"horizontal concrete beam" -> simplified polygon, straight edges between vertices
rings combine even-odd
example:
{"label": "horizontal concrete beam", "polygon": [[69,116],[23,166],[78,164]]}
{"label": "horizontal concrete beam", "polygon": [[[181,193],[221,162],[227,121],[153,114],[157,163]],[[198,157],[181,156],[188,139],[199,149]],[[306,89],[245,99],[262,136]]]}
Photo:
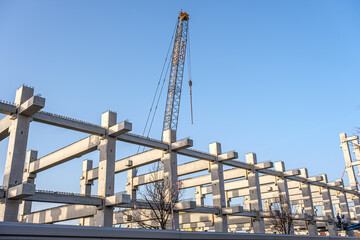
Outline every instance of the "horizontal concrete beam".
{"label": "horizontal concrete beam", "polygon": [[[150,164],[160,160],[163,156],[164,152],[162,150],[154,149],[138,154],[119,160],[115,162],[115,173],[119,173],[128,170]],[[90,170],[87,172],[88,178],[89,181],[94,180],[98,178],[98,168],[93,168],[95,169]]]}
{"label": "horizontal concrete beam", "polygon": [[198,207],[191,209],[185,209],[181,210],[182,212],[191,213],[196,213],[200,214],[204,213],[209,214],[219,214],[220,212],[221,211],[217,208],[213,207],[202,207],[198,206]]}
{"label": "horizontal concrete beam", "polygon": [[192,149],[182,149],[177,152],[178,154],[186,156],[191,157],[198,159],[213,161],[216,161],[216,156],[212,155],[211,155],[208,153],[203,152]]}
{"label": "horizontal concrete beam", "polygon": [[195,209],[196,207],[196,202],[194,201],[185,201],[183,202],[179,202],[175,203],[174,208],[174,210],[180,211],[179,210],[183,211],[181,210]]}
{"label": "horizontal concrete beam", "polygon": [[16,113],[16,106],[12,105],[13,104],[5,103],[0,101],[0,113],[10,115]]}
{"label": "horizontal concrete beam", "polygon": [[58,165],[68,161],[72,159],[80,157],[85,154],[89,153],[97,149],[97,147],[100,143],[100,136],[94,136],[87,137],[79,141],[61,149],[45,156],[30,163],[30,166],[28,170],[31,173],[37,173]]}
{"label": "horizontal concrete beam", "polygon": [[80,121],[73,119],[60,116],[51,113],[43,112],[40,112],[36,113],[32,116],[34,121],[42,123],[59,127],[72,130],[81,132],[100,136],[106,134],[106,129],[99,126],[98,126]]}
{"label": "horizontal concrete beam", "polygon": [[11,117],[12,116],[6,116],[0,120],[0,141],[1,141],[7,137],[9,136],[9,129],[11,125],[12,122]]}
{"label": "horizontal concrete beam", "polygon": [[130,199],[130,195],[126,194],[115,194],[117,195],[110,196],[105,198],[105,206],[120,206],[125,204],[129,204],[131,202]]}
{"label": "horizontal concrete beam", "polygon": [[31,116],[41,110],[45,105],[45,98],[44,98],[37,96],[32,96],[31,98],[26,101],[22,104],[20,106],[18,110],[18,114],[19,114],[27,116]]}
{"label": "horizontal concrete beam", "polygon": [[243,206],[232,206],[234,207],[230,207],[222,208],[221,211],[222,214],[229,215],[231,214],[243,212],[244,210]]}
{"label": "horizontal concrete beam", "polygon": [[193,140],[188,138],[186,139],[185,139],[175,142],[171,144],[171,150],[174,151],[175,151],[188,148],[193,146]]}
{"label": "horizontal concrete beam", "polygon": [[66,205],[59,207],[48,209],[24,215],[23,222],[30,223],[53,223],[70,220],[80,218],[89,217],[94,215],[97,211],[97,206],[71,205]]}
{"label": "horizontal concrete beam", "polygon": [[117,124],[109,128],[108,133],[108,135],[113,137],[117,137],[128,132],[132,130],[132,123],[125,121],[122,122]]}
{"label": "horizontal concrete beam", "polygon": [[23,183],[16,186],[12,187],[7,190],[7,198],[12,199],[22,199],[28,196],[34,195],[35,193],[35,185],[30,183]]}
{"label": "horizontal concrete beam", "polygon": [[147,138],[142,136],[129,133],[127,133],[117,137],[118,140],[125,142],[139,145],[156,149],[164,150],[168,150],[169,149],[169,145],[165,143],[158,140]]}
{"label": "horizontal concrete beam", "polygon": [[73,194],[74,195],[54,192],[34,192],[36,193],[32,196],[26,197],[23,199],[29,201],[41,202],[56,203],[73,204],[88,205],[99,206],[103,204],[103,199],[101,198],[88,196],[84,196]]}
{"label": "horizontal concrete beam", "polygon": [[218,161],[224,161],[236,159],[238,158],[238,153],[234,151],[226,153],[225,153],[218,156]]}

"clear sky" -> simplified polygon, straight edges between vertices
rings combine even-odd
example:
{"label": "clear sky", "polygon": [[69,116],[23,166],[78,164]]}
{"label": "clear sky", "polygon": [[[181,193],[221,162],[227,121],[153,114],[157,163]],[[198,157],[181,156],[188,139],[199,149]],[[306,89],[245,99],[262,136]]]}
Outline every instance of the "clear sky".
{"label": "clear sky", "polygon": [[[119,121],[127,119],[133,123],[133,132],[141,135],[179,11],[183,9],[190,14],[190,29],[194,116],[194,126],[190,122],[189,90],[187,85],[188,77],[185,73],[178,133],[178,138],[192,137],[196,149],[208,151],[208,144],[215,141],[221,142],[223,151],[236,150],[243,161],[246,152],[256,152],[259,161],[285,161],[287,169],[308,168],[311,176],[327,172],[330,180],[340,178],[345,165],[339,145],[339,134],[345,132],[351,135],[360,124],[359,78],[360,52],[360,1],[306,1],[84,1],[1,1],[0,5],[0,99],[13,101],[16,89],[23,84],[34,86],[36,92],[46,98],[45,110],[51,112],[99,124],[101,113],[109,109],[117,112]],[[82,160],[90,158],[97,167],[98,153],[93,153],[39,174],[36,183],[39,189],[79,192],[79,181]],[[32,122],[28,148],[38,150],[40,157],[76,141],[87,135]],[[150,137],[160,138],[165,102],[163,95]],[[128,144],[118,143],[117,158],[135,154],[137,148]],[[7,143],[6,139],[0,143],[0,175],[4,171]],[[125,174],[116,177],[117,191],[124,190]]]}

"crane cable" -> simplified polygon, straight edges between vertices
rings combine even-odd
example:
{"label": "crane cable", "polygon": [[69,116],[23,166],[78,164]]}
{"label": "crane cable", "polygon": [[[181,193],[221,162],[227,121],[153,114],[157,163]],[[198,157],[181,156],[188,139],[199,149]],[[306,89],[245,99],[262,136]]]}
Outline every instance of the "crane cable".
{"label": "crane cable", "polygon": [[193,112],[192,95],[192,88],[191,71],[191,60],[190,41],[190,32],[188,28],[188,40],[187,38],[188,44],[188,67],[189,83],[188,81],[190,92],[190,99],[191,115],[191,124],[193,124]]}
{"label": "crane cable", "polygon": [[[154,96],[152,102],[147,118],[145,126],[143,130],[142,136],[144,136],[147,128],[151,114],[153,110],[154,103],[157,96],[160,84],[164,71],[166,64],[168,60],[169,54],[175,34],[177,26],[177,24],[175,24],[175,27],[172,36],[169,46],[164,63],[162,69]],[[152,120],[149,127],[148,132],[146,137],[148,137],[150,133],[150,129],[151,130],[154,117],[155,116],[159,101],[160,100],[158,99],[153,115]],[[164,77],[164,78],[159,95],[159,98],[160,98],[163,88],[167,73],[169,68],[169,63]],[[139,145],[138,147],[137,154],[139,153],[141,146]],[[145,148],[145,146],[143,149],[144,152]]]}

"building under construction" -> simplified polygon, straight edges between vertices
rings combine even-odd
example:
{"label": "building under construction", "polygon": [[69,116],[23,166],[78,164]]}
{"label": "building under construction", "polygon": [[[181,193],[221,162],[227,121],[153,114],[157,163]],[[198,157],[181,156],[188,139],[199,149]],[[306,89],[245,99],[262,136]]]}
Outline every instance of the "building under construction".
{"label": "building under construction", "polygon": [[[305,168],[291,170],[286,168],[284,162],[264,162],[258,161],[255,153],[245,154],[245,161],[237,160],[238,156],[237,152],[222,152],[220,142],[210,143],[208,152],[196,150],[192,140],[188,138],[179,140],[176,135],[185,57],[188,15],[182,11],[179,16],[172,54],[162,139],[155,139],[131,133],[132,124],[127,121],[117,123],[117,113],[108,111],[101,115],[101,125],[93,124],[43,111],[46,99],[34,94],[34,88],[22,86],[17,90],[14,103],[0,102],[0,113],[7,115],[0,120],[0,140],[9,139],[3,183],[0,193],[0,238],[12,238],[23,239],[30,235],[38,239],[49,237],[67,238],[86,237],[100,238],[175,239],[198,239],[210,237],[214,239],[254,239],[257,234],[267,234],[255,239],[275,239],[270,234],[278,233],[274,219],[280,220],[288,218],[290,214],[280,215],[286,209],[295,209],[291,214],[290,234],[301,235],[352,236],[357,233],[356,226],[360,219],[360,196],[355,168],[360,165],[360,152],[358,136],[348,136],[344,133],[340,134],[340,142],[344,157],[350,186],[344,186],[342,178],[330,182],[325,174],[310,176]],[[139,201],[139,187],[160,181],[168,181],[174,192],[192,188],[196,190],[194,198],[186,201],[167,202],[172,205],[171,221],[166,228],[175,232],[155,232],[150,237],[148,231],[130,230],[114,231],[113,226],[136,229],[140,228],[139,222],[130,217],[134,211],[148,212],[142,220],[155,227],[157,223],[151,213],[151,204],[136,205]],[[36,189],[36,174],[87,154],[94,151],[99,151],[98,167],[94,169],[92,160],[83,160],[83,168],[79,170],[81,193],[53,192],[49,189]],[[88,134],[87,137],[44,156],[38,156],[37,150],[28,150],[27,146],[29,131],[32,121]],[[148,148],[148,150],[123,159],[115,159],[117,141]],[[114,194],[115,174],[127,172],[126,187],[123,192]],[[13,224],[13,222],[43,224],[51,224],[76,219],[79,226],[70,228],[50,227],[43,225]],[[43,202],[65,204],[58,207],[32,212],[32,202]],[[155,172],[137,175],[137,168],[159,162],[162,166]],[[178,154],[192,159],[181,165],[177,163]],[[209,194],[212,198],[212,206],[204,205],[204,199]],[[242,205],[232,205],[231,199],[242,198]],[[185,235],[195,233],[177,233],[185,231],[208,232],[200,235]],[[194,177],[188,175],[208,170],[208,174]],[[91,187],[97,179],[97,192],[91,192]],[[304,239],[304,237],[284,237],[277,239]],[[254,235],[233,234],[229,232],[246,232]],[[96,230],[83,227],[110,227]],[[209,232],[227,233],[222,235],[213,235]],[[229,166],[228,170],[223,170],[224,165]],[[356,159],[352,159],[352,150]]]}

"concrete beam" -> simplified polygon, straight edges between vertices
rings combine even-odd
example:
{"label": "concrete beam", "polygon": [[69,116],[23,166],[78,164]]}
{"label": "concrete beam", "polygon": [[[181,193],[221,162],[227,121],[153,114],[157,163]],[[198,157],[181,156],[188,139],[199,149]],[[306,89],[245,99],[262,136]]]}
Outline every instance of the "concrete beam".
{"label": "concrete beam", "polygon": [[218,161],[224,161],[236,159],[238,158],[238,153],[234,151],[233,151],[231,152],[230,152],[218,155],[217,158],[218,156]]}
{"label": "concrete beam", "polygon": [[128,132],[132,130],[132,123],[125,121],[122,122],[117,124],[116,124],[108,129],[108,135],[113,137],[117,137]]}
{"label": "concrete beam", "polygon": [[172,143],[171,143],[170,147],[171,145],[171,150],[174,151],[175,151],[188,148],[193,146],[193,140],[188,138],[186,139],[185,139]]}
{"label": "concrete beam", "polygon": [[117,141],[118,140],[125,142],[143,146],[152,148],[157,149],[163,150],[167,150],[169,149],[169,145],[165,143],[158,140],[152,139],[138,135],[133,134],[129,133],[127,133],[117,137]]}
{"label": "concrete beam", "polygon": [[192,149],[183,149],[176,152],[178,153],[178,154],[186,156],[191,157],[198,159],[213,161],[216,161],[216,156],[211,155],[211,154],[199,151]]}
{"label": "concrete beam", "polygon": [[81,132],[100,136],[106,134],[106,129],[99,126],[81,121],[50,113],[46,112],[37,112],[39,113],[35,113],[32,117],[34,121],[46,124],[63,128]]}
{"label": "concrete beam", "polygon": [[[117,173],[125,171],[142,166],[153,163],[160,160],[163,156],[164,152],[162,150],[154,149],[138,154],[119,160],[115,162],[115,173]],[[91,169],[93,170],[88,171],[88,180],[94,180],[98,178],[98,168]]]}
{"label": "concrete beam", "polygon": [[44,223],[42,224],[49,223],[47,224],[53,223],[70,220],[80,218],[88,217],[92,216],[96,213],[97,207],[95,206],[73,205],[65,205],[67,206],[62,206],[55,208],[48,209],[24,215],[23,221],[27,223]]}
{"label": "concrete beam", "polygon": [[105,206],[120,206],[125,204],[129,204],[131,202],[130,199],[130,195],[126,194],[115,194],[117,195],[110,196],[105,198]]}
{"label": "concrete beam", "polygon": [[49,154],[37,160],[30,163],[30,167],[29,172],[32,173],[37,173],[58,165],[73,159],[80,157],[85,154],[89,153],[97,149],[97,148],[100,143],[100,136],[90,136],[70,145],[59,150]]}
{"label": "concrete beam", "polygon": [[0,113],[10,115],[16,113],[16,106],[13,105],[8,103],[2,102],[0,100]]}
{"label": "concrete beam", "polygon": [[35,185],[30,183],[23,183],[16,186],[12,187],[7,190],[7,198],[17,200],[22,199],[28,196],[34,195],[35,193]]}
{"label": "concrete beam", "polygon": [[196,207],[196,202],[194,201],[185,201],[183,202],[179,202],[175,203],[174,208],[174,210],[181,211],[191,209],[195,209]]}
{"label": "concrete beam", "polygon": [[11,121],[12,121],[10,116],[5,116],[4,118],[0,120],[0,141],[1,141],[7,137],[8,137],[10,133],[9,130],[9,129],[11,125]]}
{"label": "concrete beam", "polygon": [[20,106],[18,110],[18,114],[24,115],[27,116],[31,116],[41,110],[45,105],[45,98],[44,98],[37,96],[32,96],[32,97],[20,105]]}
{"label": "concrete beam", "polygon": [[27,197],[24,198],[24,200],[38,202],[58,203],[71,204],[91,205],[95,206],[99,206],[103,204],[103,200],[102,198],[87,196],[77,195],[77,194],[53,192],[39,192],[39,191],[34,193],[34,195]]}
{"label": "concrete beam", "polygon": [[230,207],[222,208],[221,211],[222,214],[231,215],[231,214],[243,212],[244,210],[243,206],[232,206],[234,207]]}

